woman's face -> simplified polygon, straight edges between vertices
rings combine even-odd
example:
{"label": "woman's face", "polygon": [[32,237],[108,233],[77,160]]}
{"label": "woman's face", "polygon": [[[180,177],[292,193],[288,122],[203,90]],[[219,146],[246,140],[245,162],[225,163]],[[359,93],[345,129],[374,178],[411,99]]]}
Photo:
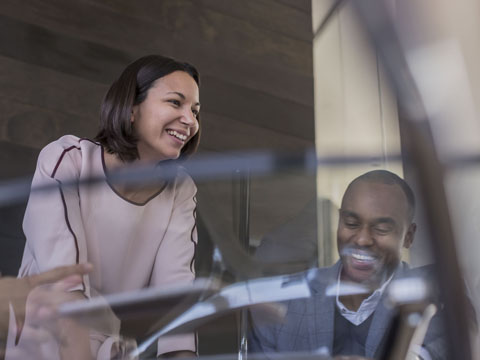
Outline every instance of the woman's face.
{"label": "woman's face", "polygon": [[137,147],[139,155],[141,161],[155,162],[179,158],[182,147],[198,132],[199,126],[197,118],[200,108],[198,87],[195,81],[188,73],[181,71],[176,71],[156,80],[148,91],[146,99],[140,104],[133,107],[131,120],[135,129],[138,139]]}

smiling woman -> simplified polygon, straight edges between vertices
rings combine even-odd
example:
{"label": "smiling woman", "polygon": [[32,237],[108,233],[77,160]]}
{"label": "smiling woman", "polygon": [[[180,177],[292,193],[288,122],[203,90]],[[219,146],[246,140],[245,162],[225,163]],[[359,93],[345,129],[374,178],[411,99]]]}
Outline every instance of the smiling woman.
{"label": "smiling woman", "polygon": [[[195,220],[196,200],[196,188],[192,180],[179,165],[177,176],[174,180],[147,186],[113,184],[109,179],[112,170],[135,164],[156,166],[163,161],[188,157],[196,151],[200,136],[199,113],[199,75],[194,66],[161,56],[152,55],[141,58],[129,65],[111,86],[102,102],[99,131],[94,141],[67,135],[46,146],[40,153],[32,187],[44,184],[55,184],[59,191],[47,193],[31,192],[24,220],[24,230],[27,240],[19,276],[25,276],[63,265],[88,262],[93,263],[93,272],[84,276],[81,284],[72,289],[72,297],[81,299],[155,286],[190,284],[194,278],[194,257],[197,240]],[[112,332],[95,332],[79,328],[64,328],[62,342],[50,346],[51,352],[44,358],[96,358],[101,353],[121,357],[121,346],[114,346],[118,335]],[[158,343],[158,354],[193,356],[197,349],[194,333],[161,339]],[[66,187],[64,183],[84,179],[92,176],[103,177],[104,181],[94,187]]]}
{"label": "smiling woman", "polygon": [[140,160],[152,162],[178,158],[182,149],[188,141],[197,134],[199,126],[197,117],[200,105],[198,99],[198,86],[190,75],[181,71],[177,71],[155,81],[154,85],[148,92],[147,98],[140,104],[133,106],[131,121],[137,134],[137,149]]}
{"label": "smiling woman", "polygon": [[[183,134],[184,128],[193,126],[195,131],[190,132],[190,140],[181,145],[181,155],[185,157],[195,152],[200,139],[199,116],[200,105],[199,100],[199,75],[196,69],[189,64],[176,62],[175,60],[159,56],[151,55],[142,58],[129,65],[124,71],[118,80],[114,82],[106,95],[102,105],[100,123],[100,130],[95,139],[103,144],[109,154],[114,154],[124,162],[129,162],[142,159],[139,153],[138,141],[144,142],[140,128],[135,125],[135,119],[140,117],[142,113],[153,122],[160,120],[164,122],[174,121],[171,125],[183,130],[178,132]],[[170,104],[171,113],[166,114]],[[192,120],[197,124],[191,124]],[[164,160],[160,157],[156,160]],[[174,118],[163,118],[169,116]]]}

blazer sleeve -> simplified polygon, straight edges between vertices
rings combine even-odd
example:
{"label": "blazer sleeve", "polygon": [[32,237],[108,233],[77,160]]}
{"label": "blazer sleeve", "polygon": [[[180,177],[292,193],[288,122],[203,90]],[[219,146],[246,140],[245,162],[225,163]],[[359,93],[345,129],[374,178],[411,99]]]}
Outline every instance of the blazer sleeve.
{"label": "blazer sleeve", "polygon": [[[196,220],[196,187],[191,178],[185,174],[181,174],[177,181],[173,208],[167,230],[157,252],[150,285],[155,286],[170,284],[187,284],[192,283],[195,277],[194,263],[197,240]],[[183,335],[167,336],[159,339],[158,344],[158,355],[174,351],[186,350],[197,352],[197,343],[195,334],[187,334]]]}
{"label": "blazer sleeve", "polygon": [[[79,145],[70,145],[60,141],[66,137],[46,146],[40,153],[32,183],[32,189],[41,186],[50,186],[50,191],[32,191],[29,198],[23,222],[23,229],[27,239],[19,275],[24,276],[39,273],[60,266],[86,262],[87,258],[86,253],[85,234],[81,217],[78,186],[65,186],[67,182],[79,179],[81,158]],[[82,283],[71,290],[80,290],[88,297],[90,296],[88,280],[88,276],[84,276]]]}
{"label": "blazer sleeve", "polygon": [[[435,360],[447,360],[449,356],[449,352],[444,321],[445,311],[441,310],[431,319],[426,335],[423,342],[422,347],[427,351],[430,356],[430,359]],[[440,309],[443,305],[438,304]]]}
{"label": "blazer sleeve", "polygon": [[253,354],[254,353],[256,357],[261,357],[263,353],[267,359],[266,354],[278,352],[276,348],[275,325],[269,324],[258,324],[256,321],[258,314],[256,314],[257,310],[252,309],[248,311],[250,315],[249,319],[248,346],[248,352]]}

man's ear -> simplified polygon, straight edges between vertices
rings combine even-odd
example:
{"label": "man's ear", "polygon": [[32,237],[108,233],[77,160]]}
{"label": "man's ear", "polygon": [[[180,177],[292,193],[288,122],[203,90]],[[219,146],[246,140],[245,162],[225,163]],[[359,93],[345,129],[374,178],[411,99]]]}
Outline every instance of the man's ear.
{"label": "man's ear", "polygon": [[417,226],[416,223],[411,223],[407,231],[404,241],[403,247],[407,249],[411,246],[414,240],[414,238]]}

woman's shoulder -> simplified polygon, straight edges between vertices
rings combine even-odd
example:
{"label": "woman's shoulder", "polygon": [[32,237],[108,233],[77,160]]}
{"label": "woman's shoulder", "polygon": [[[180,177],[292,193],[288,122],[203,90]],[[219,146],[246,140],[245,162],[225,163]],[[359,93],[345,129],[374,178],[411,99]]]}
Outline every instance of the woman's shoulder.
{"label": "woman's shoulder", "polygon": [[191,189],[196,191],[196,186],[193,180],[186,170],[183,166],[179,166],[177,171],[176,182],[175,180],[176,188]]}
{"label": "woman's shoulder", "polygon": [[101,148],[100,144],[88,139],[79,137],[72,135],[65,135],[60,138],[46,145],[41,151],[38,158],[38,166],[51,174],[53,178],[60,167],[64,168],[69,167],[77,168],[82,166],[82,158],[86,156],[90,153]]}
{"label": "woman's shoulder", "polygon": [[195,197],[197,190],[196,186],[193,180],[183,167],[179,166],[177,170],[177,174],[174,181],[169,182],[169,184],[165,190],[171,192],[175,198],[175,202],[182,202],[185,200]]}
{"label": "woman's shoulder", "polygon": [[72,149],[77,149],[81,151],[87,148],[98,148],[102,146],[98,143],[93,141],[87,138],[81,138],[77,136],[73,135],[64,135],[58,139],[48,144],[42,149],[41,153],[48,153],[46,154],[55,153],[69,151]]}

